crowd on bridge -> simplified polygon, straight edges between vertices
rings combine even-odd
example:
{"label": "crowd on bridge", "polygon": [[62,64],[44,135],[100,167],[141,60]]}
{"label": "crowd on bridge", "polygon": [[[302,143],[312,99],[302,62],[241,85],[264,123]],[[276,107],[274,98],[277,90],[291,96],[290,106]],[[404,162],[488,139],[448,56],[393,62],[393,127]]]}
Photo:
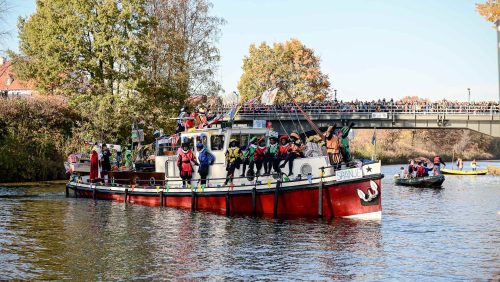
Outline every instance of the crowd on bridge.
{"label": "crowd on bridge", "polygon": [[[409,101],[380,99],[371,101],[361,101],[357,100],[351,101],[340,101],[336,100],[318,101],[312,101],[305,103],[299,103],[300,107],[309,114],[349,113],[395,112],[402,113],[466,113],[475,114],[500,113],[500,104],[496,102],[463,102],[443,100],[434,102],[426,101]],[[257,103],[246,103],[242,105],[239,114],[254,114],[297,113],[299,110],[295,104],[291,103],[285,103],[270,105],[265,105]],[[234,105],[224,105],[224,110],[234,107]]]}

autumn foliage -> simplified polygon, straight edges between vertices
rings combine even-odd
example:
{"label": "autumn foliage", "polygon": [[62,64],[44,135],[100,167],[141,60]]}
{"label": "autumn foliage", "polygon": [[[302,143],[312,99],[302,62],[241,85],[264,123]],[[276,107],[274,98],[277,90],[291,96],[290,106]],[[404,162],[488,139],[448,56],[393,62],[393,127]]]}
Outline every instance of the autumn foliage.
{"label": "autumn foliage", "polygon": [[484,17],[487,20],[491,22],[495,22],[500,19],[500,3],[496,0],[487,0],[486,3],[481,3],[476,4],[476,8],[480,15]]}
{"label": "autumn foliage", "polygon": [[292,39],[283,43],[275,43],[271,46],[264,42],[257,46],[254,44],[250,45],[249,54],[243,59],[243,73],[238,84],[238,89],[242,98],[244,101],[259,96],[267,89],[276,87],[281,82],[285,82],[284,86],[281,83],[281,89],[277,97],[277,103],[289,101],[284,92],[284,88],[299,102],[305,102],[313,100],[320,101],[325,99],[329,89],[330,83],[327,75],[321,72],[320,67],[320,60],[313,50],[306,47],[303,43],[296,39]]}

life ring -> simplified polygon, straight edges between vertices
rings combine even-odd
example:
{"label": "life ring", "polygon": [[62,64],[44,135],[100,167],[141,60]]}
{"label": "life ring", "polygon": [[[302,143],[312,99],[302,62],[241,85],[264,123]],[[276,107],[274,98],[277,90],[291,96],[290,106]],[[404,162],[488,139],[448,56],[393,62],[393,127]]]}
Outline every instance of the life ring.
{"label": "life ring", "polygon": [[151,177],[149,180],[149,184],[152,186],[154,186],[156,182],[154,177]]}

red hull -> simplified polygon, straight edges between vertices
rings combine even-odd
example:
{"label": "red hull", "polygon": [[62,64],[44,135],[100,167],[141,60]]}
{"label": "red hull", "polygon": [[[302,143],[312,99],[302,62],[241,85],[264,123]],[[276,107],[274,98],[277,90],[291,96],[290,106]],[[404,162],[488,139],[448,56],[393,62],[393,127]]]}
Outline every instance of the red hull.
{"label": "red hull", "polygon": [[[319,199],[320,189],[316,187],[285,188],[279,190],[277,201],[277,216],[293,216],[314,217],[320,215],[327,217],[344,217],[377,212],[381,212],[381,177],[371,179],[378,185],[378,196],[367,203],[358,196],[358,189],[367,194],[370,187],[370,179],[359,179],[355,182],[343,183],[325,183],[322,192],[322,210],[319,209]],[[164,193],[163,206],[190,209],[235,215],[236,214],[254,214],[252,190],[247,191],[235,191],[215,193],[195,193],[194,200],[191,193],[184,193],[178,194]],[[264,190],[257,190],[255,197],[255,215],[273,215],[275,203],[275,189]],[[150,206],[161,206],[160,193],[151,192],[139,194],[132,192],[127,195],[127,202]],[[115,193],[98,189],[95,193],[96,199],[124,201],[126,196],[122,193]],[[71,189],[77,189],[78,196],[93,198],[94,194],[93,190],[67,185]],[[229,199],[227,204],[227,194]]]}

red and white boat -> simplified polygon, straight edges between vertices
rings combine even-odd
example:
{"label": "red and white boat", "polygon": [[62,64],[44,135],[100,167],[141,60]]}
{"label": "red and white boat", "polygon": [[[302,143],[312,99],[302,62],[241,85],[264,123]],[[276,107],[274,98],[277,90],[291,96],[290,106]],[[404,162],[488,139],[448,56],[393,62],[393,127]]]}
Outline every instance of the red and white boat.
{"label": "red and white boat", "polygon": [[[294,161],[294,177],[286,180],[280,179],[277,174],[252,178],[236,177],[231,185],[224,185],[226,170],[224,153],[228,147],[229,139],[237,139],[240,144],[247,144],[251,137],[269,136],[271,130],[264,128],[223,128],[203,129],[182,133],[181,139],[187,138],[192,148],[196,148],[197,143],[202,142],[216,158],[215,164],[211,166],[207,185],[201,187],[197,178],[196,165],[190,187],[183,187],[176,164],[177,157],[172,150],[166,149],[155,157],[155,172],[115,171],[110,173],[108,179],[93,183],[89,181],[88,176],[73,175],[67,186],[67,195],[72,191],[75,196],[155,206],[173,207],[214,212],[229,215],[243,214],[282,217],[342,217],[368,219],[380,219],[382,209],[381,162],[363,163],[359,162],[358,166],[335,171],[329,164],[326,156],[299,158]],[[237,169],[235,175],[241,174]],[[159,144],[160,152],[163,145]]]}

